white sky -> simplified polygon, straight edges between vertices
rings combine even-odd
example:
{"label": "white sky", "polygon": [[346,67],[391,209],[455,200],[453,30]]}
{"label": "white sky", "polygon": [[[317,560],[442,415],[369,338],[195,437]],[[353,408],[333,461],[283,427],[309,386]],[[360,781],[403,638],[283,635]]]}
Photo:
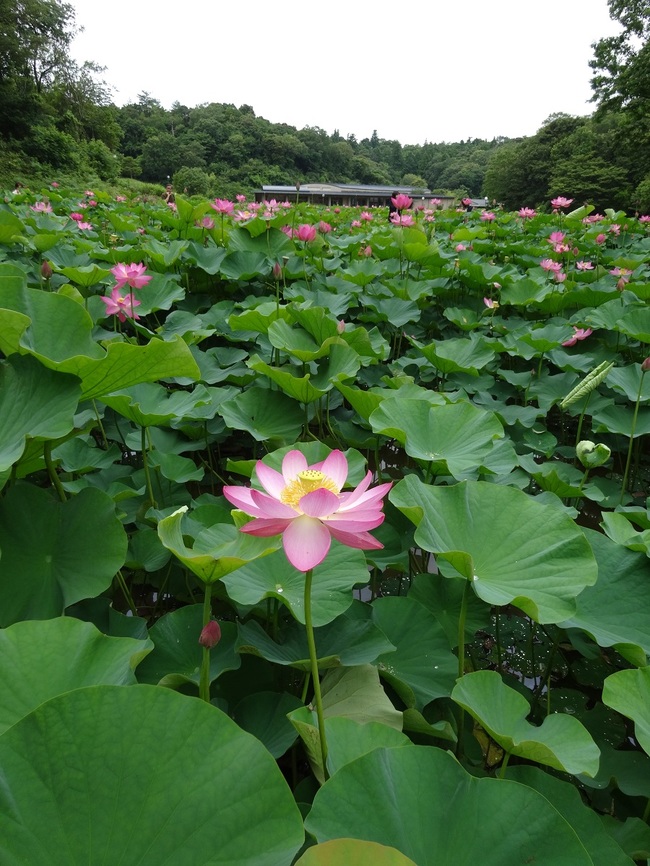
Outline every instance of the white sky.
{"label": "white sky", "polygon": [[551,113],[590,114],[591,43],[620,29],[609,17],[607,0],[379,0],[326,0],[321,3],[292,0],[145,0],[68,0],[77,11],[77,25],[86,28],[73,42],[72,55],[79,62],[90,59],[107,68],[103,78],[115,88],[114,99],[118,105],[136,101],[139,93],[146,91],[168,109],[175,100],[190,107],[209,102],[251,105],[258,116],[300,128],[312,125],[365,139],[376,129],[379,137],[407,144],[534,134]]}

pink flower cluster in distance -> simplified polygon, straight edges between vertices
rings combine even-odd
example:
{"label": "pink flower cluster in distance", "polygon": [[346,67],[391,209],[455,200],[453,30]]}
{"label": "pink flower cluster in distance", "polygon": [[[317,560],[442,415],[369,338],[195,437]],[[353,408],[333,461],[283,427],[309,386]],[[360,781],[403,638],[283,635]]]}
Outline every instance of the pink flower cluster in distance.
{"label": "pink flower cluster in distance", "polygon": [[282,534],[283,546],[289,562],[300,571],[308,571],[323,562],[329,550],[332,536],[345,545],[360,549],[380,549],[383,545],[368,532],[383,523],[383,498],[390,488],[392,483],[380,484],[369,491],[372,475],[370,471],[353,491],[341,493],[349,474],[346,456],[339,450],[332,451],[324,461],[309,466],[302,452],[293,449],[284,456],[280,473],[258,460],[255,473],[266,492],[247,487],[225,486],[222,491],[227,500],[254,519],[242,526],[241,531],[264,537]]}

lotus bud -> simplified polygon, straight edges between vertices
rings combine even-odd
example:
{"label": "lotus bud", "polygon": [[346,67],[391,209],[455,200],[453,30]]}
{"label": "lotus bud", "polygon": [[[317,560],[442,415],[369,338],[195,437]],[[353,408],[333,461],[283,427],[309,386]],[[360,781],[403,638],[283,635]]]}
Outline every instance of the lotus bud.
{"label": "lotus bud", "polygon": [[211,649],[221,640],[221,630],[219,624],[216,620],[210,620],[204,627],[201,632],[199,639],[199,644],[207,649]]}
{"label": "lotus bud", "polygon": [[274,279],[279,280],[282,276],[282,269],[281,265],[277,262],[275,262],[272,270]]}
{"label": "lotus bud", "polygon": [[343,320],[338,320],[337,323],[337,333],[340,334],[344,333],[345,329],[345,321]]}
{"label": "lotus bud", "polygon": [[580,462],[585,469],[589,469],[601,466],[608,460],[611,454],[611,449],[607,446],[603,444],[597,444],[588,440],[581,440],[576,447],[576,454]]}
{"label": "lotus bud", "polygon": [[644,373],[649,371],[650,369],[650,357],[647,357],[641,364],[641,369]]}
{"label": "lotus bud", "polygon": [[40,271],[43,279],[48,280],[52,277],[53,271],[49,261],[43,260]]}

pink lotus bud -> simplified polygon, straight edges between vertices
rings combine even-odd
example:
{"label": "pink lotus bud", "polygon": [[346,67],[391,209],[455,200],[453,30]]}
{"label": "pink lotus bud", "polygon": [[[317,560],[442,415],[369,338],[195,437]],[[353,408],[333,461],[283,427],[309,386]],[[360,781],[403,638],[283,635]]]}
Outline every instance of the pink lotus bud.
{"label": "pink lotus bud", "polygon": [[641,368],[644,373],[649,371],[650,369],[650,357],[648,357],[641,363]]}
{"label": "pink lotus bud", "polygon": [[200,645],[208,649],[212,649],[221,640],[221,630],[219,624],[216,620],[211,620],[206,624],[202,630],[198,641]]}
{"label": "pink lotus bud", "polygon": [[272,269],[273,276],[275,280],[279,280],[282,276],[282,269],[281,265],[277,262],[275,262]]}
{"label": "pink lotus bud", "polygon": [[50,264],[47,260],[43,260],[40,271],[43,279],[48,280],[50,279],[53,273],[52,268]]}
{"label": "pink lotus bud", "polygon": [[344,332],[345,330],[345,322],[344,320],[341,320],[337,321],[337,332],[340,334]]}

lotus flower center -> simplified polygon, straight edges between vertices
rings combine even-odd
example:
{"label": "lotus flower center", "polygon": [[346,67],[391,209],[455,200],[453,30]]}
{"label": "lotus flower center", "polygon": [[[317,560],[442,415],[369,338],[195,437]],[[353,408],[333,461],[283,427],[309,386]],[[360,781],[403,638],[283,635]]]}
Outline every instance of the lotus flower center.
{"label": "lotus flower center", "polygon": [[280,497],[282,502],[297,510],[299,509],[299,504],[302,497],[309,493],[319,489],[324,488],[338,495],[339,490],[333,480],[320,471],[312,469],[309,469],[299,472],[297,478],[293,479],[283,490]]}

